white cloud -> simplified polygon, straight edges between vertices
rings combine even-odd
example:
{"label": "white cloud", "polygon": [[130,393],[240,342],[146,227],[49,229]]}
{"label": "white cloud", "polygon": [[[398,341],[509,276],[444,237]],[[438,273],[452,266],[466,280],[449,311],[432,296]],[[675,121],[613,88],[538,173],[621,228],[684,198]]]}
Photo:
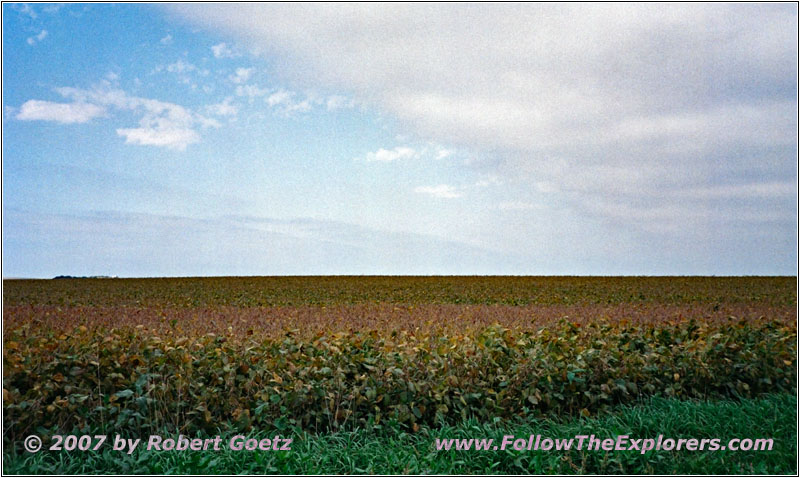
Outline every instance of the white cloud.
{"label": "white cloud", "polygon": [[71,99],[73,103],[57,103],[35,100],[28,101],[21,106],[16,119],[54,121],[62,123],[84,123],[95,117],[106,115],[108,109],[134,112],[140,115],[139,126],[134,128],[117,128],[117,134],[124,137],[126,143],[164,147],[184,151],[188,145],[198,142],[201,138],[195,130],[196,126],[207,128],[220,126],[219,122],[211,118],[207,118],[177,104],[129,95],[123,90],[113,86],[105,79],[101,85],[88,89],[69,87],[56,88],[56,92],[66,98]]}
{"label": "white cloud", "polygon": [[483,188],[494,185],[502,185],[503,182],[497,175],[491,174],[477,181],[474,186],[478,187]]}
{"label": "white cloud", "polygon": [[40,33],[34,36],[30,37],[27,38],[27,43],[32,46],[39,42],[40,42],[46,38],[48,34],[48,31],[43,29]]}
{"label": "white cloud", "polygon": [[51,14],[55,14],[59,12],[62,7],[63,9],[64,5],[65,4],[46,4],[46,6],[44,6],[42,10],[47,13]]}
{"label": "white cloud", "polygon": [[180,74],[192,72],[197,70],[197,67],[193,64],[180,59],[175,62],[166,66],[166,71],[172,73],[176,73]]}
{"label": "white cloud", "polygon": [[263,97],[267,105],[284,115],[289,115],[294,113],[311,111],[314,107],[324,105],[329,111],[343,108],[351,108],[354,104],[344,96],[336,95],[330,96],[326,99],[310,94],[306,95],[302,100],[297,98],[301,97],[297,92],[281,88],[263,88],[257,85],[247,83],[252,77],[255,68],[237,68],[234,74],[229,76],[228,80],[237,85],[234,91],[236,96],[248,98],[251,102],[256,98]]}
{"label": "white cloud", "polygon": [[265,88],[261,88],[255,85],[238,85],[235,90],[235,94],[238,96],[242,96],[250,98],[252,100],[253,98],[265,96],[269,94],[270,90]]}
{"label": "white cloud", "polygon": [[344,96],[338,95],[333,95],[328,97],[325,103],[328,110],[332,111],[345,108],[352,108],[353,104],[352,100],[348,100],[348,98]]}
{"label": "white cloud", "polygon": [[439,160],[446,158],[452,155],[453,151],[446,149],[442,148],[437,151],[435,158]]}
{"label": "white cloud", "polygon": [[432,186],[420,186],[415,188],[414,192],[422,194],[426,194],[435,197],[448,199],[461,197],[463,194],[458,191],[457,189],[452,186],[444,184]]}
{"label": "white cloud", "polygon": [[216,104],[208,105],[205,109],[211,114],[217,116],[233,116],[235,117],[238,113],[238,107],[232,103],[233,99],[232,97],[227,97],[221,102]]}
{"label": "white cloud", "polygon": [[558,188],[553,184],[549,182],[545,181],[535,181],[534,186],[537,191],[543,193],[553,193],[558,191]]}
{"label": "white cloud", "polygon": [[364,160],[368,162],[390,162],[402,159],[411,159],[418,158],[421,154],[414,149],[404,146],[399,146],[389,150],[381,148],[374,152],[367,153]]}
{"label": "white cloud", "polygon": [[243,84],[247,82],[250,78],[254,70],[253,68],[237,68],[234,75],[229,76],[230,81],[236,84]]}
{"label": "white cloud", "polygon": [[116,130],[118,135],[125,137],[127,144],[134,144],[158,146],[181,151],[185,150],[187,146],[200,141],[200,135],[192,128],[196,124],[204,124],[204,118],[193,114],[188,110],[178,105],[154,100],[131,97],[127,97],[130,105],[137,109],[145,111],[138,128],[120,128]]}
{"label": "white cloud", "polygon": [[312,99],[307,98],[302,101],[289,104],[283,110],[286,114],[294,112],[304,112],[312,110]]}
{"label": "white cloud", "polygon": [[117,134],[125,137],[125,144],[133,144],[159,146],[181,151],[185,150],[188,145],[199,141],[199,135],[193,130],[188,128],[170,127],[163,127],[159,125],[148,125],[138,128],[121,128],[116,130]]}
{"label": "white cloud", "polygon": [[[210,71],[206,69],[201,69],[191,62],[179,59],[174,62],[167,65],[160,65],[155,68],[153,72],[160,72],[165,71],[174,75],[175,75],[180,83],[188,86],[193,90],[197,90],[200,86],[197,81],[203,77],[207,77],[210,73]],[[205,90],[208,85],[204,85],[203,89]]]}
{"label": "white cloud", "polygon": [[173,40],[173,38],[171,34],[167,34],[167,35],[161,38],[159,42],[163,45],[167,45],[172,44]]}
{"label": "white cloud", "polygon": [[221,43],[211,47],[212,52],[215,58],[233,58],[241,56],[239,53],[225,43]]}
{"label": "white cloud", "polygon": [[74,103],[59,103],[37,100],[28,100],[20,108],[16,118],[20,120],[29,121],[52,121],[64,124],[79,123],[85,123],[96,117],[103,116],[105,112],[103,107],[92,104],[78,102]]}
{"label": "white cloud", "polygon": [[13,8],[21,14],[29,16],[32,19],[36,19],[38,16],[36,12],[30,4],[24,3],[15,3],[11,4]]}
{"label": "white cloud", "polygon": [[724,199],[747,198],[796,198],[798,191],[796,182],[780,181],[775,181],[771,182],[755,183],[732,185],[708,186],[688,189],[679,193],[684,196],[700,199]]}
{"label": "white cloud", "polygon": [[223,125],[218,120],[214,118],[210,118],[199,114],[195,115],[195,120],[203,129],[214,128],[219,128]]}
{"label": "white cloud", "polygon": [[294,93],[283,90],[279,90],[271,95],[266,99],[267,104],[271,106],[275,106],[288,103],[294,95]]}
{"label": "white cloud", "polygon": [[537,209],[536,205],[528,202],[520,201],[509,201],[505,202],[501,202],[498,206],[498,209],[502,211],[521,211]]}
{"label": "white cloud", "polygon": [[[770,4],[471,4],[464,8],[446,4],[247,4],[235,9],[217,5],[167,7],[202,24],[230,33],[283,57],[278,69],[297,84],[351,92],[355,102],[372,106],[398,120],[399,126],[412,135],[470,153],[470,167],[539,192],[547,192],[570,204],[574,221],[611,219],[636,229],[638,222],[607,211],[629,211],[623,205],[637,203],[642,210],[683,211],[689,215],[697,206],[680,198],[680,192],[724,185],[796,181],[797,110],[797,10],[794,5]],[[777,206],[743,185],[729,192],[765,212]],[[647,221],[680,221],[679,215],[645,214]],[[697,201],[712,201],[720,192],[695,193]],[[616,207],[594,208],[598,197]],[[778,204],[785,208],[794,207],[784,194]],[[717,216],[736,213],[731,208],[716,210]]]}
{"label": "white cloud", "polygon": [[295,92],[279,89],[267,97],[265,101],[270,106],[277,109],[284,114],[289,114],[295,112],[305,112],[311,110],[313,101],[310,97],[300,101],[293,100],[297,95]]}
{"label": "white cloud", "polygon": [[[390,162],[405,159],[416,159],[422,157],[431,157],[438,160],[451,156],[454,153],[450,150],[439,147],[426,146],[420,149],[416,149],[408,146],[398,146],[392,149],[381,148],[376,151],[367,153],[363,158],[357,158],[369,162]],[[400,142],[409,139],[401,136],[397,138]]]}

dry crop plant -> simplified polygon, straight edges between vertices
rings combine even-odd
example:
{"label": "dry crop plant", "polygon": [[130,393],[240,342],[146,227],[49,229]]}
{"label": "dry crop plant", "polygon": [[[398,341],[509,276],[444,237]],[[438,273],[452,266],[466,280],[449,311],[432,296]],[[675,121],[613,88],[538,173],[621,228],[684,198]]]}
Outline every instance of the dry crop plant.
{"label": "dry crop plant", "polygon": [[7,281],[4,285],[3,411],[5,444],[17,444],[28,434],[127,432],[137,436],[165,431],[196,434],[295,427],[319,432],[358,427],[366,430],[389,422],[413,432],[421,427],[458,423],[470,418],[482,421],[549,416],[589,415],[650,396],[686,398],[754,397],[767,392],[796,392],[796,279],[788,278],[321,278],[230,278],[226,279]]}

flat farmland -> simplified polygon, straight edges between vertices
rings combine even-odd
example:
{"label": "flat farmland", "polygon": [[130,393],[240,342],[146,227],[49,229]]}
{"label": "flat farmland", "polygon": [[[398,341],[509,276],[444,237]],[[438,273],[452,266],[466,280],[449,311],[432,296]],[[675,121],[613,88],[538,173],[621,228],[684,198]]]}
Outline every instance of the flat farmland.
{"label": "flat farmland", "polygon": [[796,278],[779,277],[718,278],[710,277],[316,277],[303,277],[11,280],[4,281],[3,310],[5,330],[27,323],[55,330],[69,330],[80,325],[90,328],[143,326],[163,333],[178,329],[191,334],[223,333],[275,336],[291,330],[307,335],[363,330],[478,329],[496,323],[506,327],[532,330],[565,319],[581,324],[601,320],[655,323],[693,318],[708,321],[769,318],[792,323],[796,320]]}
{"label": "flat farmland", "polygon": [[[796,277],[344,277],[270,277],[114,279],[7,280],[3,284],[4,441],[12,451],[26,435],[71,431],[128,433],[137,436],[156,433],[206,434],[281,430],[327,437],[346,431],[371,433],[388,429],[412,435],[466,423],[491,424],[546,419],[600,419],[647,400],[754,400],[777,395],[783,403],[796,393]],[[590,466],[582,472],[608,470]]]}
{"label": "flat farmland", "polygon": [[4,305],[63,305],[177,307],[228,306],[246,307],[360,304],[371,303],[413,304],[595,305],[616,304],[709,304],[714,305],[739,304],[796,306],[796,277],[585,277],[481,276],[288,276],[284,277],[231,277],[112,279],[6,280],[3,286]]}

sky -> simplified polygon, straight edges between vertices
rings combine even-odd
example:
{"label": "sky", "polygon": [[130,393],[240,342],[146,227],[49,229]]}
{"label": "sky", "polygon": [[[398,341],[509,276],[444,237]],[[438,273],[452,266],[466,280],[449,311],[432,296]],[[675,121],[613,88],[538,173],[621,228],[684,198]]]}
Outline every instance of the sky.
{"label": "sky", "polygon": [[675,275],[797,275],[798,253],[798,4],[226,4],[2,4],[2,269],[3,277],[52,277],[57,275],[166,276],[352,274]]}

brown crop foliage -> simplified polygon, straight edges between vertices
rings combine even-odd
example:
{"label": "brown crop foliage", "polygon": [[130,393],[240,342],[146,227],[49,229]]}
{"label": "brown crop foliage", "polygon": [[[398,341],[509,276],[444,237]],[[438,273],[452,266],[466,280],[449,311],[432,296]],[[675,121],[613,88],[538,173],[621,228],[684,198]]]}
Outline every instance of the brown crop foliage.
{"label": "brown crop foliage", "polygon": [[257,307],[382,303],[401,304],[489,304],[524,305],[703,304],[718,305],[737,304],[793,306],[797,303],[795,277],[607,277],[421,276],[294,276],[290,277],[221,277],[199,278],[107,279],[7,280],[3,282],[4,305],[34,304],[64,306],[149,307]]}
{"label": "brown crop foliage", "polygon": [[264,278],[4,281],[3,332],[4,440],[15,444],[29,433],[125,431],[141,435],[166,429],[186,433],[290,427],[327,430],[350,426],[368,427],[389,419],[409,428],[476,417],[485,420],[556,414],[591,414],[653,394],[689,398],[746,397],[774,391],[796,391],[796,278],[674,278],[388,277]]}

